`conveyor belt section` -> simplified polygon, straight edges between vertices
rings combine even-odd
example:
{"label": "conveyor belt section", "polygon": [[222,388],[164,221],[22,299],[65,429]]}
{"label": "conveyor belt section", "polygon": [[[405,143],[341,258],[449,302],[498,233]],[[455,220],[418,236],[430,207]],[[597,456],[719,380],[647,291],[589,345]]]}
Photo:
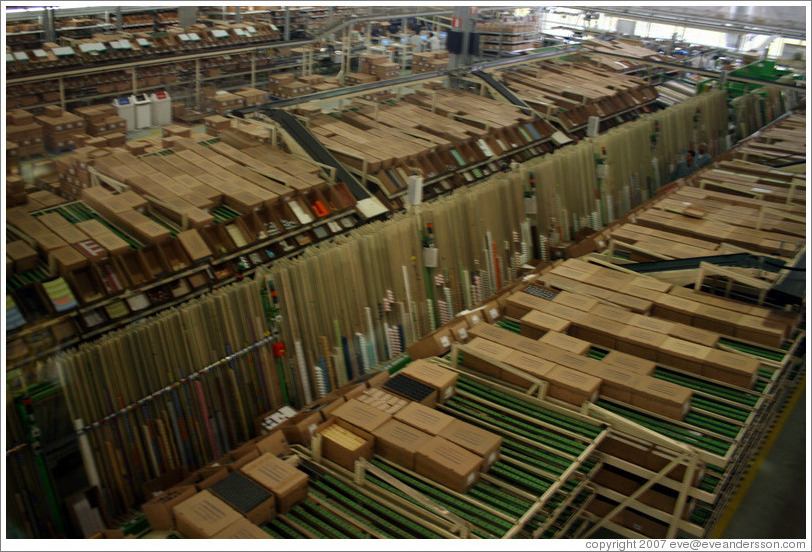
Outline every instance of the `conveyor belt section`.
{"label": "conveyor belt section", "polygon": [[638,273],[646,273],[698,269],[703,262],[723,267],[758,268],[772,272],[778,272],[784,267],[784,263],[774,258],[746,253],[737,253],[739,254],[722,255],[692,258],[636,263],[623,265],[623,267]]}
{"label": "conveyor belt section", "polygon": [[314,160],[324,165],[331,166],[336,169],[337,178],[345,184],[353,195],[359,202],[371,198],[371,194],[339,163],[327,149],[318,142],[294,116],[280,109],[270,109],[261,111],[278,123],[308,154]]}
{"label": "conveyor belt section", "polygon": [[509,89],[490,74],[483,71],[474,71],[471,73],[484,81],[491,87],[513,104],[521,108],[521,111],[526,115],[532,115],[533,113],[532,109]]}

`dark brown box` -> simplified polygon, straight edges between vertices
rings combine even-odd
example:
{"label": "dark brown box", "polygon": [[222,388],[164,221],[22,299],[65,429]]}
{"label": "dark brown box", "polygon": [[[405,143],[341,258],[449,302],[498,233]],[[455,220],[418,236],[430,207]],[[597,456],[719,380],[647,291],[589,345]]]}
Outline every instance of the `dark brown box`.
{"label": "dark brown box", "polygon": [[175,522],[172,509],[175,505],[181,503],[198,492],[194,486],[178,486],[165,491],[142,504],[141,509],[153,530],[168,530],[175,526]]}

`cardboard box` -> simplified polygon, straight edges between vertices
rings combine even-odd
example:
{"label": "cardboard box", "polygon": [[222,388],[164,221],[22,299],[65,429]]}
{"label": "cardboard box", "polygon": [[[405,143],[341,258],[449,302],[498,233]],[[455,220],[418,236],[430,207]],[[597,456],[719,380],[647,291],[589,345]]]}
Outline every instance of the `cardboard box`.
{"label": "cardboard box", "polygon": [[[546,375],[555,365],[553,362],[521,351],[513,351],[503,360],[504,364],[508,365],[538,379],[546,380]],[[502,369],[499,376],[502,381],[526,388],[530,386],[532,382],[525,378],[508,370]]]}
{"label": "cardboard box", "polygon": [[645,375],[649,376],[653,374],[656,366],[656,362],[618,351],[612,350],[603,358],[601,362],[641,375]]}
{"label": "cardboard box", "polygon": [[591,309],[590,313],[600,316],[607,319],[612,320],[620,324],[629,324],[635,314],[627,310],[599,303]]}
{"label": "cardboard box", "polygon": [[720,338],[720,334],[716,332],[697,328],[678,323],[674,323],[672,330],[669,333],[669,335],[676,338],[714,348]]}
{"label": "cardboard box", "polygon": [[29,246],[25,241],[17,240],[6,244],[6,255],[13,261],[15,272],[24,272],[36,268],[38,256],[36,251]]}
{"label": "cardboard box", "polygon": [[150,498],[159,495],[164,491],[180,484],[183,480],[189,476],[188,469],[183,466],[169,470],[163,474],[144,483],[141,490],[143,497]]}
{"label": "cardboard box", "polygon": [[179,486],[167,490],[158,495],[153,497],[142,505],[141,508],[153,530],[168,530],[175,526],[175,521],[172,508],[176,505],[193,496],[197,491],[194,486]]}
{"label": "cardboard box", "polygon": [[703,365],[707,357],[712,349],[704,346],[671,337],[667,337],[660,345],[657,360],[661,364],[693,373],[697,374],[701,374]]}
{"label": "cardboard box", "polygon": [[437,435],[454,420],[451,416],[417,403],[412,402],[398,412],[393,416],[395,420],[402,422],[431,435]]}
{"label": "cardboard box", "polygon": [[411,363],[399,371],[398,374],[404,374],[416,380],[437,390],[437,402],[442,404],[456,392],[457,373],[456,373],[430,362],[422,360],[418,360]]}
{"label": "cardboard box", "polygon": [[[314,436],[319,435],[321,439],[321,449],[323,457],[351,471],[354,471],[355,461],[361,458],[372,459],[375,441],[373,435],[357,428],[339,418],[334,417],[321,425],[316,430]],[[347,439],[340,435],[334,435],[330,428],[337,428],[354,435],[356,439]]]}
{"label": "cardboard box", "polygon": [[618,323],[609,319],[597,315],[591,314],[575,323],[570,333],[573,336],[596,345],[613,349],[617,346],[615,333],[618,328]]}
{"label": "cardboard box", "polygon": [[743,340],[775,348],[779,348],[784,340],[786,331],[784,326],[759,317],[748,315],[741,315],[738,320],[738,324],[733,336]]}
{"label": "cardboard box", "polygon": [[[473,338],[481,338],[484,340],[496,343],[509,348],[517,348],[518,344],[528,339],[512,332],[485,322],[481,322],[471,327],[468,334]],[[466,345],[470,345],[471,341]]]}
{"label": "cardboard box", "polygon": [[567,291],[560,291],[552,300],[553,303],[561,304],[585,312],[591,311],[599,302],[595,299],[590,297]]}
{"label": "cardboard box", "polygon": [[693,326],[727,335],[733,335],[742,315],[726,309],[704,304],[699,304],[693,318]]}
{"label": "cardboard box", "polygon": [[308,476],[290,464],[271,454],[264,454],[257,459],[242,467],[242,472],[246,475],[262,485],[273,493],[276,501],[276,509],[279,514],[285,514],[297,503],[307,497],[308,481]]}
{"label": "cardboard box", "polygon": [[591,345],[587,342],[571,336],[553,331],[549,331],[539,341],[542,343],[568,351],[577,355],[585,355],[589,350]]}
{"label": "cardboard box", "polygon": [[627,404],[631,404],[631,396],[641,377],[645,377],[626,370],[609,365],[602,365],[600,371],[596,372],[603,382],[601,386],[601,395]]}
{"label": "cardboard box", "polygon": [[549,396],[574,405],[581,406],[585,401],[593,402],[597,400],[602,383],[600,378],[565,367],[556,365],[547,373],[546,378],[549,383],[547,394]]}
{"label": "cardboard box", "polygon": [[644,376],[639,378],[632,395],[632,405],[673,419],[682,420],[689,410],[692,393],[690,389],[666,381]]}
{"label": "cardboard box", "polygon": [[675,323],[649,316],[634,314],[628,324],[637,327],[645,329],[665,335],[670,335],[676,325]]}
{"label": "cardboard box", "polygon": [[474,484],[478,481],[482,462],[480,457],[441,437],[435,436],[423,445],[417,452],[415,456],[415,471],[457,492],[464,493]]}
{"label": "cardboard box", "polygon": [[407,347],[407,351],[410,357],[414,359],[425,358],[433,356],[441,356],[450,350],[452,343],[452,335],[449,329],[445,328],[440,328],[427,336],[413,343]]}
{"label": "cardboard box", "polygon": [[616,350],[623,352],[642,358],[654,361],[658,360],[658,350],[665,340],[669,338],[665,335],[643,328],[632,326],[623,326],[617,333],[617,341]]}
{"label": "cardboard box", "polygon": [[553,331],[565,334],[571,323],[568,321],[543,312],[533,310],[521,317],[521,335],[535,339],[541,338],[544,332]]}
{"label": "cardboard box", "polygon": [[451,442],[460,446],[482,458],[481,471],[486,472],[497,460],[499,456],[499,451],[503,440],[501,436],[460,420],[456,419],[440,432],[439,436],[444,438]]}
{"label": "cardboard box", "polygon": [[387,370],[382,370],[366,380],[366,386],[369,388],[380,388],[384,383],[390,379],[390,375]]}
{"label": "cardboard box", "polygon": [[242,518],[240,514],[224,502],[207,490],[203,490],[180,503],[172,507],[178,531],[187,538],[200,539],[211,538]]}
{"label": "cardboard box", "polygon": [[213,536],[214,539],[272,539],[272,537],[258,526],[244,518],[234,522],[230,526]]}
{"label": "cardboard box", "polygon": [[387,392],[410,401],[414,401],[431,408],[436,407],[438,393],[436,389],[428,385],[424,384],[405,374],[398,372],[382,385],[382,389]]}
{"label": "cardboard box", "polygon": [[258,525],[270,521],[276,517],[275,499],[272,493],[254,480],[240,472],[233,472],[210,487],[208,491],[233,508],[248,520]]}
{"label": "cardboard box", "polygon": [[490,359],[502,362],[511,354],[513,350],[503,345],[489,341],[479,337],[476,337],[466,344],[467,348],[471,349],[472,354],[463,354],[461,365],[495,377],[500,377],[500,368],[489,361]]}
{"label": "cardboard box", "polygon": [[193,485],[198,492],[209,488],[210,486],[224,478],[228,475],[228,470],[223,466],[215,465],[199,469],[181,481],[177,486]]}
{"label": "cardboard box", "polygon": [[258,439],[255,444],[257,449],[261,454],[270,453],[277,457],[289,455],[291,451],[290,446],[284,433],[281,429],[270,432],[271,433]]}
{"label": "cardboard box", "polygon": [[313,432],[324,420],[323,414],[319,410],[312,412],[300,412],[284,422],[281,426],[282,431],[283,431],[288,442],[292,444],[302,444],[309,447],[311,441]]}
{"label": "cardboard box", "polygon": [[363,403],[356,399],[351,399],[333,411],[333,416],[339,418],[364,431],[370,433],[391,419],[391,415],[386,413],[379,409]]}
{"label": "cardboard box", "polygon": [[758,370],[760,363],[757,359],[731,352],[715,349],[711,349],[705,358],[701,373],[705,377],[748,389],[752,388],[758,376]]}
{"label": "cardboard box", "polygon": [[664,293],[655,302],[652,310],[652,314],[657,317],[688,325],[692,325],[694,314],[698,311],[699,303]]}
{"label": "cardboard box", "polygon": [[415,453],[433,436],[412,426],[393,419],[379,427],[372,433],[375,438],[375,453],[410,470],[414,470]]}

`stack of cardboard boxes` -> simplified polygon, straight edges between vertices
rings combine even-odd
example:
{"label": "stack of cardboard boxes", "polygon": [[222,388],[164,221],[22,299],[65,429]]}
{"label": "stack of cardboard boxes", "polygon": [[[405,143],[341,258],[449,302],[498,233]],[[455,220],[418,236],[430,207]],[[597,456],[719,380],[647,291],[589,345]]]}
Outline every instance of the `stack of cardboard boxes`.
{"label": "stack of cardboard boxes", "polygon": [[[108,104],[97,104],[92,106],[76,108],[73,112],[84,120],[84,132],[87,137],[79,136],[83,145],[90,145],[98,147],[109,146],[123,146],[126,140],[126,119],[118,116],[114,107]],[[103,138],[103,140],[93,141],[86,137]]]}
{"label": "stack of cardboard boxes", "polygon": [[416,74],[419,73],[428,73],[448,69],[449,55],[448,51],[442,50],[440,51],[414,53],[412,57],[412,72]]}
{"label": "stack of cardboard boxes", "polygon": [[297,79],[295,73],[277,73],[269,76],[269,91],[271,96],[285,99],[305,95],[313,92],[314,90],[311,84]]}
{"label": "stack of cardboard boxes", "polygon": [[32,114],[22,109],[7,111],[6,136],[7,141],[16,144],[16,151],[15,155],[19,158],[24,158],[32,155],[44,153],[44,142],[43,127],[37,122]]}

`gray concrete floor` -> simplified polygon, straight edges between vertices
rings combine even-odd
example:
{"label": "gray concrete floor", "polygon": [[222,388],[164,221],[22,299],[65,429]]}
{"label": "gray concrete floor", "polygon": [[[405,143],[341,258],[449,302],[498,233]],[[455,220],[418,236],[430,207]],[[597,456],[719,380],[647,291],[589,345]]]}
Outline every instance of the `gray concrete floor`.
{"label": "gray concrete floor", "polygon": [[809,475],[806,460],[806,453],[809,445],[806,441],[806,392],[798,401],[777,438],[724,532],[722,538],[736,539],[741,538],[799,538],[804,538],[809,513],[806,509],[806,486]]}

